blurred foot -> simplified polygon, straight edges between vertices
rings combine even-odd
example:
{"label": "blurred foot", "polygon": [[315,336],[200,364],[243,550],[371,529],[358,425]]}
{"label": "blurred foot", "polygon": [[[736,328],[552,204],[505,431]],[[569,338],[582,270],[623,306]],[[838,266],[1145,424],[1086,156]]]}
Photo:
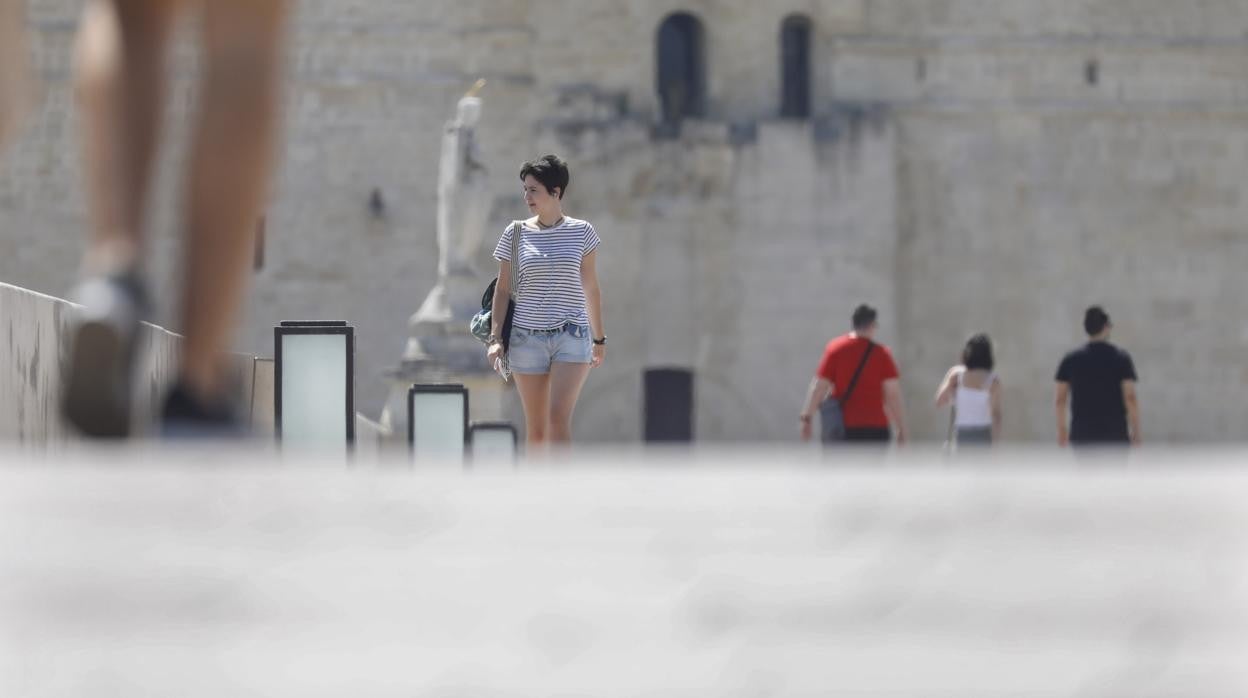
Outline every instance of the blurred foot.
{"label": "blurred foot", "polygon": [[179,383],[172,388],[167,397],[162,412],[160,429],[162,437],[170,439],[238,439],[248,436],[248,427],[230,401],[205,399],[197,395],[184,384]]}
{"label": "blurred foot", "polygon": [[70,358],[61,408],[69,423],[86,436],[101,438],[122,438],[130,435],[132,383],[137,351],[137,336],[141,322],[148,314],[147,295],[137,273],[127,273],[122,275],[92,278],[81,283],[73,294],[73,300],[79,304],[72,335]]}

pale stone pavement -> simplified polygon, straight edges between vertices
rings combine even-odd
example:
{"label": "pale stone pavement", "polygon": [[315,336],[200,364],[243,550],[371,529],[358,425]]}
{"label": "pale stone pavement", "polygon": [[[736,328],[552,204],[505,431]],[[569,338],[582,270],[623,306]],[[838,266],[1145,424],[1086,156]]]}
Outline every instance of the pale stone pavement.
{"label": "pale stone pavement", "polygon": [[1074,464],[1067,455],[1004,454],[992,462],[949,463],[922,457],[817,462],[810,451],[745,450],[683,454],[581,452],[572,463],[460,473],[454,468],[360,459],[349,471],[338,462],[231,452],[124,452],[92,457],[71,451],[39,458],[8,453],[0,473],[0,696],[299,696],[890,696],[1172,696],[1188,698],[1248,695],[1248,577],[1245,454],[1232,452],[1136,454],[1127,465]]}

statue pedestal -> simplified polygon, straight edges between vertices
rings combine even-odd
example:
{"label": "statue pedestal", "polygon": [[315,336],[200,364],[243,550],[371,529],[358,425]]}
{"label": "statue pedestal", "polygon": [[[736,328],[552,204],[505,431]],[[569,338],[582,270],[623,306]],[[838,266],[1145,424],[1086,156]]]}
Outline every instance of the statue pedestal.
{"label": "statue pedestal", "polygon": [[[468,327],[471,317],[480,307],[480,289],[475,289],[476,298],[469,304],[465,303],[467,279],[450,276],[445,284],[436,286],[410,321],[412,331],[399,366],[387,371],[393,385],[380,419],[382,426],[389,431],[389,441],[406,441],[407,425],[407,393],[412,384],[448,383],[463,384],[469,391],[469,421],[515,421],[517,399],[514,395],[513,382],[505,382],[487,361],[485,346],[469,333]],[[475,287],[479,281],[471,279]]]}
{"label": "statue pedestal", "polygon": [[511,421],[521,431],[522,425],[515,415],[519,414],[518,399],[514,392],[514,382],[504,382],[496,372],[459,372],[430,364],[405,363],[391,372],[392,387],[380,420],[383,427],[388,430],[387,440],[396,443],[406,443],[407,433],[407,399],[409,387],[414,384],[446,383],[463,385],[469,390],[469,421]]}
{"label": "statue pedestal", "polygon": [[462,333],[472,338],[467,330],[470,320],[481,308],[482,297],[489,280],[483,282],[478,274],[468,269],[453,271],[440,280],[430,292],[418,310],[409,320],[413,338],[450,336]]}

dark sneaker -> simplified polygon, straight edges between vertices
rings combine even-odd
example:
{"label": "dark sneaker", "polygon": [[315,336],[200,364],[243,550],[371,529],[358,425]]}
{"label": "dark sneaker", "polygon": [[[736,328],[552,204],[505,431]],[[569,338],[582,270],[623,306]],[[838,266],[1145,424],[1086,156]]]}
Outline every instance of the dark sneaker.
{"label": "dark sneaker", "polygon": [[129,435],[131,427],[131,396],[139,327],[147,315],[147,297],[138,275],[128,275],[90,279],[79,284],[72,299],[79,304],[74,327],[62,404],[64,417],[85,436],[103,438],[122,438]]}
{"label": "dark sneaker", "polygon": [[185,386],[179,383],[172,388],[165,401],[162,412],[160,430],[162,437],[172,439],[239,439],[249,435],[246,423],[242,420],[234,406],[227,401],[211,402],[202,399]]}

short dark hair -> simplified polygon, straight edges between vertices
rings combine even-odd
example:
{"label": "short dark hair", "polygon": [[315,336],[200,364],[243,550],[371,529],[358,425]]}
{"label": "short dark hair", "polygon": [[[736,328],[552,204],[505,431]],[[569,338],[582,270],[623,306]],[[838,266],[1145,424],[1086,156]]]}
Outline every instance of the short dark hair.
{"label": "short dark hair", "polygon": [[991,371],[994,366],[994,362],[991,342],[988,335],[981,333],[972,336],[967,342],[962,354],[963,365],[969,370],[981,369]]}
{"label": "short dark hair", "polygon": [[1110,325],[1110,318],[1101,306],[1091,306],[1086,310],[1083,324],[1086,332],[1089,336],[1094,336],[1104,331],[1106,327]]}
{"label": "short dark hair", "polygon": [[867,329],[877,321],[877,310],[866,304],[860,304],[854,311],[852,317],[852,326],[854,330],[863,330]]}
{"label": "short dark hair", "polygon": [[520,171],[520,177],[522,181],[528,176],[532,176],[545,187],[547,192],[553,194],[555,187],[559,189],[558,198],[562,199],[567,190],[570,179],[570,174],[566,162],[556,155],[550,154],[524,163]]}

